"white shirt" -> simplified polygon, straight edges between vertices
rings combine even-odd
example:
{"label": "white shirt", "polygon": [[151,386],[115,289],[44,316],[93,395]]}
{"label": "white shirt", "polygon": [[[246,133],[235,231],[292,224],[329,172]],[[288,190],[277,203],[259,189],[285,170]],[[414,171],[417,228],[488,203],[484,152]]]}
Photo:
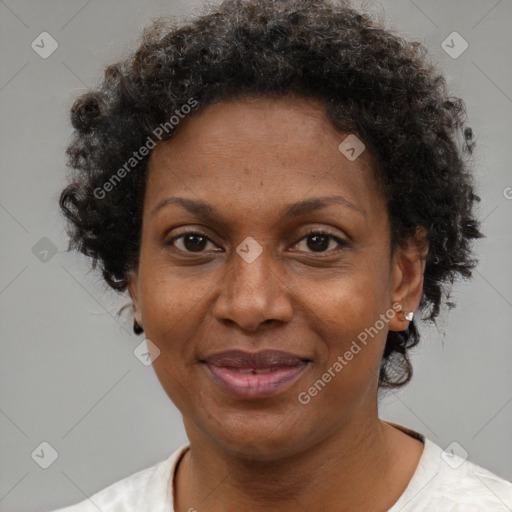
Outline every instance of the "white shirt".
{"label": "white shirt", "polygon": [[[387,423],[424,442],[424,449],[413,476],[404,492],[388,512],[512,512],[512,484],[487,470],[458,456],[445,452],[436,444],[423,435],[395,423]],[[189,448],[188,443],[174,451],[168,458],[153,466],[142,470],[111,485],[76,505],[60,509],[53,512],[143,512],[174,512],[173,503],[173,488],[175,471],[180,460]]]}

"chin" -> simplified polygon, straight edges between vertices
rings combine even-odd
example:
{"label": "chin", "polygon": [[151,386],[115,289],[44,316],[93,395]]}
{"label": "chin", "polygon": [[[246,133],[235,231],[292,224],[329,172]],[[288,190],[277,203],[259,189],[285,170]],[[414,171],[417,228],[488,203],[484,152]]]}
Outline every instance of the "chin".
{"label": "chin", "polygon": [[[266,412],[247,411],[242,413],[220,415],[222,419],[221,425],[214,420],[213,424],[210,419],[208,428],[201,429],[224,450],[240,456],[257,460],[272,460],[289,455],[296,451],[298,447],[304,448],[307,443],[308,431],[315,431],[312,427],[308,429],[307,423],[303,418],[299,419],[292,414],[288,414],[283,420],[283,413],[273,415]],[[302,428],[298,429],[299,424]]]}

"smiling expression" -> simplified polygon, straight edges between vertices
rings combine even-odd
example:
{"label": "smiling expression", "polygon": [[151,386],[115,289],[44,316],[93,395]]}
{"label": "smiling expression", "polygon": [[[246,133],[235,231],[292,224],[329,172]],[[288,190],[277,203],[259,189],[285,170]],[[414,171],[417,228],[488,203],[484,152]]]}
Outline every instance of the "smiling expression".
{"label": "smiling expression", "polygon": [[[420,295],[408,296],[403,261],[391,253],[389,223],[385,201],[378,190],[368,150],[351,162],[337,148],[348,134],[337,131],[326,118],[322,102],[289,97],[278,99],[247,98],[217,103],[184,120],[173,138],[155,147],[148,166],[139,267],[129,279],[129,289],[136,307],[136,319],[161,353],[152,364],[163,388],[182,413],[189,438],[203,435],[229,451],[243,451],[248,444],[257,446],[261,456],[281,456],[323,440],[354,419],[375,413],[379,369],[388,329],[403,330],[407,325],[395,317],[305,406],[296,397],[324,375],[357,337],[398,301],[413,310]],[[278,370],[271,376],[252,371],[243,358],[218,366],[205,364],[209,358],[232,349],[256,354],[264,350],[287,352],[301,360],[287,366],[279,358],[271,369]],[[258,257],[244,259],[240,247]],[[262,360],[260,369],[269,369],[269,360]]]}

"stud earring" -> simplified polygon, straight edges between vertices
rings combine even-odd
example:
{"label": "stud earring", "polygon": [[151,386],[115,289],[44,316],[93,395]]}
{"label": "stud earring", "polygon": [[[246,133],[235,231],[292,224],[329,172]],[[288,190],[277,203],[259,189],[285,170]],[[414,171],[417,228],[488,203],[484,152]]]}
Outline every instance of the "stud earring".
{"label": "stud earring", "polygon": [[134,320],[133,329],[134,333],[137,334],[137,335],[142,333],[143,332],[143,328],[138,324],[136,320]]}
{"label": "stud earring", "polygon": [[408,321],[412,321],[413,320],[414,314],[413,312],[410,312],[405,315],[405,319]]}

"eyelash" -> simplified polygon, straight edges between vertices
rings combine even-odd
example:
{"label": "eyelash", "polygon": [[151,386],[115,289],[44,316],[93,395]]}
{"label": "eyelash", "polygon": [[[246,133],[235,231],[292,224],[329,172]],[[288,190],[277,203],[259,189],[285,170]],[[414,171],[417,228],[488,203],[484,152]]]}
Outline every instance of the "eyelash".
{"label": "eyelash", "polygon": [[[304,234],[294,245],[294,246],[303,240],[313,235],[321,235],[326,236],[334,240],[338,243],[340,247],[338,249],[347,247],[349,243],[332,234],[325,230],[317,228],[318,229],[313,229]],[[175,241],[189,235],[198,235],[205,238],[209,241],[213,243],[207,235],[199,231],[187,231],[170,239],[165,244],[174,248],[174,241]],[[189,251],[178,249],[178,251],[183,252],[190,254],[200,254],[206,251],[200,251],[196,253]],[[326,254],[334,250],[328,250],[321,252],[316,253],[313,251],[305,251],[313,254]]]}

